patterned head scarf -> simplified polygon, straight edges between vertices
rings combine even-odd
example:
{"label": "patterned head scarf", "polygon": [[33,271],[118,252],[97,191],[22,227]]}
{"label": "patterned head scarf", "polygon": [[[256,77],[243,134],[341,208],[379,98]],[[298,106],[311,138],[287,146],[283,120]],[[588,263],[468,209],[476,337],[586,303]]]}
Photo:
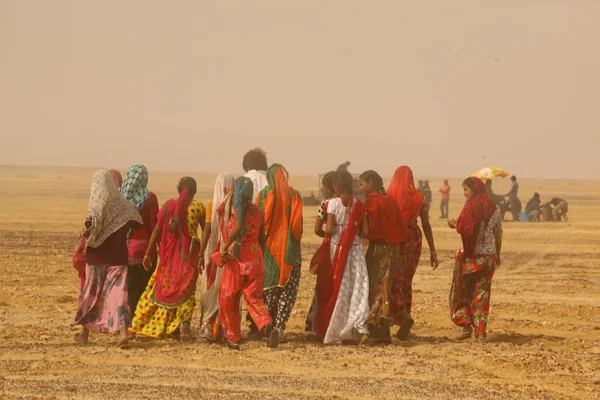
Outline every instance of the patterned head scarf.
{"label": "patterned head scarf", "polygon": [[146,188],[148,183],[148,172],[145,166],[137,164],[130,167],[127,174],[121,190],[126,199],[134,206],[136,210],[141,211],[145,204],[151,192]]}
{"label": "patterned head scarf", "polygon": [[407,225],[411,224],[419,214],[423,203],[424,195],[415,187],[413,173],[411,169],[407,166],[400,166],[395,172],[387,191],[387,194],[395,199],[399,206],[404,220]]}
{"label": "patterned head scarf", "polygon": [[143,222],[139,213],[118,190],[114,182],[112,175],[106,170],[100,170],[95,172],[92,178],[92,183],[91,192],[88,209],[88,216],[91,220],[91,226],[90,235],[87,240],[86,247],[98,248],[108,237],[131,221],[139,222],[140,226]]}
{"label": "patterned head scarf", "polygon": [[[243,228],[244,227],[245,215],[246,212],[243,199],[245,197],[248,199],[252,200],[254,191],[254,186],[252,180],[244,176],[236,178],[234,185],[234,202],[233,207],[237,216],[240,220]],[[229,253],[235,258],[238,258],[245,230],[246,229],[242,228],[239,237],[235,238],[235,242]]]}

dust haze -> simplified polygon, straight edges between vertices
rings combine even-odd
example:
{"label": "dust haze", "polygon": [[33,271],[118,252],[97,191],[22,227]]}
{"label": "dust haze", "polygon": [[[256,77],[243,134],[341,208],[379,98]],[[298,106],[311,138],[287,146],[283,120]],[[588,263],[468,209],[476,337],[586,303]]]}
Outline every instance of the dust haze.
{"label": "dust haze", "polygon": [[595,178],[600,164],[595,154],[598,144],[600,85],[600,55],[598,50],[600,3],[593,1],[506,1],[502,2],[452,1],[393,1],[213,2],[181,1],[170,5],[158,1],[0,1],[0,128],[3,144],[0,148],[0,164],[126,167],[134,163],[145,163],[150,170],[222,172],[239,172],[243,152],[258,145],[267,150],[270,161],[283,163],[294,174],[311,174],[332,168],[349,158],[355,172],[372,168],[389,177],[400,164],[410,164],[418,176],[465,176],[486,165],[496,165],[522,177],[553,178]]}

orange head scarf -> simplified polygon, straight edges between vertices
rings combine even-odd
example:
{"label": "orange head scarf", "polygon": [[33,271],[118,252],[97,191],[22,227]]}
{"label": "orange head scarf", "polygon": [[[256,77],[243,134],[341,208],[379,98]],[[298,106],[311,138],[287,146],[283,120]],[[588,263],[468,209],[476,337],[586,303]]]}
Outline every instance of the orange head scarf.
{"label": "orange head scarf", "polygon": [[412,170],[407,166],[400,166],[395,172],[391,182],[387,191],[388,194],[395,199],[399,206],[404,220],[407,225],[412,223],[418,215],[422,207],[424,196],[414,185],[414,179]]}

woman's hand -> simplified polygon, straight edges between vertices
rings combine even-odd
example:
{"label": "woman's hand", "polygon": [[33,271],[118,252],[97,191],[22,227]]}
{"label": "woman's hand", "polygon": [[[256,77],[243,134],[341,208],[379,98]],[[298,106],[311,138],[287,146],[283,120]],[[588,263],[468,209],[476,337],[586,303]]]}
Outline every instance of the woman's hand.
{"label": "woman's hand", "polygon": [[448,226],[452,229],[456,229],[457,223],[458,222],[454,219],[450,219],[449,221],[448,219]]}
{"label": "woman's hand", "polygon": [[199,273],[202,273],[204,269],[205,265],[205,261],[204,254],[201,253],[199,258],[198,265]]}
{"label": "woman's hand", "polygon": [[144,269],[149,273],[152,267],[152,259],[149,255],[145,255],[143,261],[143,265]]}
{"label": "woman's hand", "polygon": [[437,256],[437,252],[433,251],[430,255],[430,259],[432,270],[436,270],[438,268],[439,264],[438,258]]}

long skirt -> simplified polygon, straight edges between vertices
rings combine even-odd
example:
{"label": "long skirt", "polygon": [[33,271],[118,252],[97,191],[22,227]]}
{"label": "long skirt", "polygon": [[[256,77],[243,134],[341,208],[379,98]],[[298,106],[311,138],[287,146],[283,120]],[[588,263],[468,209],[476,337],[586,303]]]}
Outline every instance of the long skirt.
{"label": "long skirt", "polygon": [[93,265],[87,264],[84,284],[80,294],[79,304],[75,319],[71,326],[80,325],[91,330],[101,332],[115,332],[131,326],[131,314],[128,302],[128,295],[126,286],[127,272],[127,266]]}
{"label": "long skirt", "polygon": [[226,340],[231,344],[237,343],[241,338],[241,321],[240,302],[242,293],[246,302],[249,315],[256,325],[260,332],[267,325],[273,321],[262,299],[265,273],[265,268],[262,260],[258,263],[246,263],[242,268],[236,259],[223,267],[222,281],[219,292],[219,320],[224,332]]}
{"label": "long skirt", "polygon": [[378,328],[391,326],[394,318],[394,312],[401,307],[391,305],[392,297],[391,276],[392,266],[399,264],[400,248],[398,244],[370,244],[366,255],[366,259],[369,279],[369,305],[370,309],[368,321],[369,330],[373,333]]}
{"label": "long skirt", "polygon": [[408,240],[405,247],[406,261],[406,268],[404,269],[399,267],[399,263],[394,265],[392,273],[392,291],[393,295],[392,302],[399,309],[394,313],[395,317],[394,322],[397,325],[401,325],[403,321],[401,320],[402,311],[406,311],[409,315],[411,313],[413,300],[412,287],[412,282],[418,266],[422,250],[422,231],[416,223],[408,227]]}
{"label": "long skirt", "polygon": [[457,261],[455,266],[449,301],[451,320],[457,325],[462,327],[473,326],[475,333],[475,337],[481,337],[485,338],[490,306],[491,288],[492,278],[495,271],[495,259],[491,258],[479,258],[476,263],[465,264]]}
{"label": "long skirt", "polygon": [[183,322],[191,322],[196,302],[193,292],[185,302],[174,308],[169,308],[157,305],[152,300],[154,295],[156,275],[160,266],[159,266],[152,275],[144,292],[138,303],[132,326],[132,331],[138,334],[155,338],[161,338],[176,331]]}
{"label": "long skirt", "polygon": [[201,312],[202,312],[200,328],[200,336],[212,340],[218,340],[219,338],[220,328],[218,314],[219,316],[219,290],[222,280],[223,268],[216,268],[216,277],[210,288],[207,289],[207,268],[205,268],[201,276],[201,284],[202,292],[200,297],[201,303]]}
{"label": "long skirt", "polygon": [[[340,343],[345,340],[350,340],[355,339],[357,335],[361,335],[368,334],[367,321],[369,314],[369,280],[366,262],[362,247],[362,244],[356,244],[350,249],[344,270],[340,289],[330,321],[323,341],[325,344]],[[337,246],[332,240],[330,251],[331,260],[333,260]]]}
{"label": "long skirt", "polygon": [[273,320],[274,325],[284,331],[296,301],[299,287],[301,271],[301,256],[300,254],[295,262],[288,281],[284,287],[275,287],[264,290],[263,299]]}

